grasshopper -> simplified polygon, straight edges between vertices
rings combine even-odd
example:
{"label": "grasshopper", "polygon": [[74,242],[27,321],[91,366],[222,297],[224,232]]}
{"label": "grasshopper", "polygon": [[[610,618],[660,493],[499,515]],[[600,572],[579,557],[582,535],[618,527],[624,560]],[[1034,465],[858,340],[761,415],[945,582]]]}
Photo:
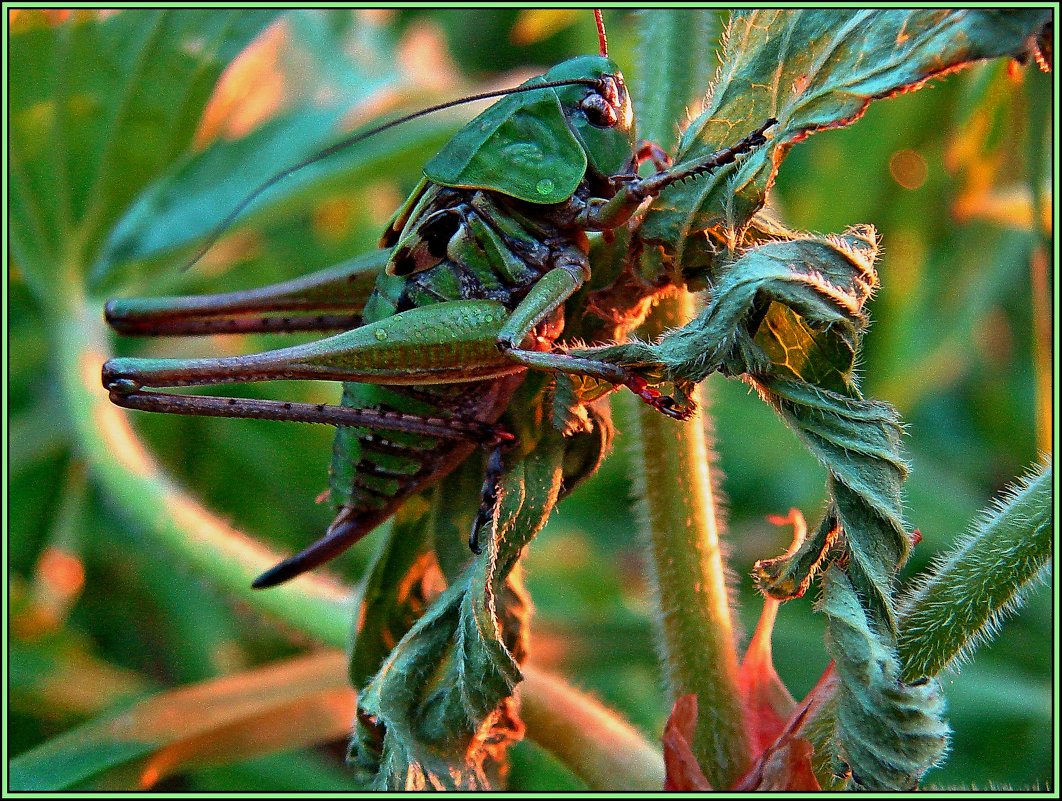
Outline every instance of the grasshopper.
{"label": "grasshopper", "polygon": [[[444,478],[480,446],[489,450],[480,511],[470,535],[470,548],[479,553],[479,531],[491,518],[514,435],[498,424],[529,370],[564,373],[630,389],[662,413],[682,420],[689,411],[622,368],[566,354],[559,343],[565,325],[564,304],[591,277],[588,232],[610,232],[626,224],[644,202],[677,182],[709,173],[763,144],[772,119],[731,146],[701,161],[673,166],[658,147],[637,140],[631,103],[620,69],[609,58],[600,15],[597,11],[600,54],[575,57],[511,90],[467,124],[425,165],[423,178],[387,224],[377,253],[304,278],[252,291],[207,296],[111,300],[105,318],[120,334],[187,335],[233,332],[342,330],[339,334],[307,344],[239,357],[184,359],[114,358],[103,366],[103,383],[115,404],[143,411],[319,423],[337,426],[330,485],[337,517],[320,540],[261,575],[252,585],[260,589],[284,582],[337,556],[392,515],[407,498]],[[158,392],[153,389],[274,379],[324,379],[344,382],[340,405],[312,404]],[[217,234],[261,191],[300,167],[391,126],[456,103],[446,103],[398,120],[333,146],[271,179],[248,197],[222,225]],[[657,172],[639,178],[638,166],[652,160]]]}

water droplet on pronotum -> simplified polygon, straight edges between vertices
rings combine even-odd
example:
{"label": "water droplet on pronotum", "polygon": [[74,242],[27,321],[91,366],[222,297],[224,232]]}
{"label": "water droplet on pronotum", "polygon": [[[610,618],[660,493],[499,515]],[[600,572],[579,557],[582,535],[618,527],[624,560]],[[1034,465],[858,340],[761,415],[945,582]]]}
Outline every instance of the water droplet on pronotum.
{"label": "water droplet on pronotum", "polygon": [[554,182],[550,179],[541,179],[536,186],[536,191],[542,195],[548,195],[554,190]]}

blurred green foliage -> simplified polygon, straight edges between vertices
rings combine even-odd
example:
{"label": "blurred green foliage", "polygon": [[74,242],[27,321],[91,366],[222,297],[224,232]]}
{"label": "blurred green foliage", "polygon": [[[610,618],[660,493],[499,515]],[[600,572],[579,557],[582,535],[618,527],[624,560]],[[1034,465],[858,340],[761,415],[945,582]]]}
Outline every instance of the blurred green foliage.
{"label": "blurred green foliage", "polygon": [[[861,369],[865,394],[897,405],[909,427],[908,520],[924,534],[905,573],[910,576],[948,545],[998,490],[1050,445],[1037,380],[1040,330],[1029,265],[1040,234],[1033,230],[1030,186],[1049,178],[1029,171],[1052,136],[1030,117],[1030,99],[1052,90],[1047,76],[996,62],[954,75],[924,90],[872,105],[863,119],[847,129],[815,135],[790,153],[770,202],[793,228],[830,233],[863,221],[877,226],[885,248]],[[183,275],[176,269],[194,236],[222,216],[255,181],[335,137],[337,125],[462,94],[475,87],[513,84],[570,54],[597,49],[592,17],[586,13],[478,9],[475,13],[424,9],[398,12],[287,12],[266,28],[229,95],[214,99],[220,116],[200,125],[195,145],[137,200],[118,190],[107,196],[121,237],[91,242],[91,295],[172,294],[251,287],[311,271],[372,247],[385,219],[417,179],[421,165],[461,121],[455,115],[430,120],[307,176],[230,235],[203,264]],[[49,293],[65,291],[62,281],[40,281],[26,262],[60,258],[68,243],[51,241],[39,254],[13,252],[9,267],[9,560],[11,613],[9,751],[14,756],[107,709],[152,690],[216,677],[295,654],[309,645],[303,637],[271,624],[157,553],[95,488],[78,453],[57,384],[51,327],[75,323],[52,318]],[[527,582],[536,606],[532,652],[537,663],[569,676],[656,739],[665,715],[623,437],[633,408],[623,398],[615,405],[620,443],[599,474],[563,503],[526,557]],[[330,516],[312,501],[325,485],[332,431],[266,422],[133,415],[134,427],[172,474],[234,525],[288,553],[317,537]],[[1047,786],[1051,776],[1051,598],[1043,588],[961,672],[944,676],[954,734],[949,762],[928,779],[933,786]],[[824,498],[822,470],[779,421],[740,384],[715,376],[707,382],[729,519],[726,540],[742,622],[750,633],[760,606],[747,576],[754,560],[776,554],[789,537],[764,519],[796,506],[815,519]],[[171,790],[274,790],[349,787],[339,747],[322,747],[181,773],[161,786]],[[795,696],[804,695],[825,667],[821,625],[808,598],[784,606],[774,637],[777,668]],[[177,356],[250,351],[277,345],[277,337],[247,336],[230,339],[115,341],[116,353]],[[579,787],[578,780],[538,746],[526,741],[515,750],[512,788]],[[131,181],[182,150],[173,141],[149,141],[111,168]],[[612,56],[628,66],[636,19],[625,11],[606,12]],[[333,385],[281,383],[242,390],[265,397],[332,401]],[[34,184],[30,194],[43,202],[67,192],[83,206],[92,171],[71,170],[68,185]],[[40,105],[59,95],[73,65],[53,62],[35,92]],[[372,536],[333,566],[351,584],[360,575],[374,546]],[[171,204],[170,228],[147,231],[136,222],[144,203]],[[23,46],[55,19],[13,20]],[[73,47],[63,57],[91,65],[98,53]],[[221,58],[235,57],[239,30],[221,27],[216,34],[235,38]],[[229,131],[209,144],[208,125]],[[90,156],[104,141],[80,143]],[[34,67],[14,61],[13,77]]]}

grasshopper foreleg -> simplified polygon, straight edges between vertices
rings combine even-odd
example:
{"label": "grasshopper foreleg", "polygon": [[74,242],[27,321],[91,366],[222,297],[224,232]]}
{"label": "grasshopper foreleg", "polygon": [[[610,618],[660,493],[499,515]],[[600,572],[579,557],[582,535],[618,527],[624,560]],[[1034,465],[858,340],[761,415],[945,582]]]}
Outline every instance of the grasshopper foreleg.
{"label": "grasshopper foreleg", "polygon": [[546,274],[533,288],[512,313],[498,334],[497,345],[510,359],[529,368],[555,371],[592,378],[629,388],[640,398],[655,409],[672,418],[683,420],[692,415],[692,409],[680,408],[672,398],[663,395],[648,385],[646,381],[619,366],[564,354],[525,349],[517,347],[531,331],[569,298],[584,282],[588,267],[585,255],[580,251],[574,249],[562,255],[566,260]]}
{"label": "grasshopper foreleg", "polygon": [[[624,224],[629,220],[644,200],[657,195],[668,187],[699,175],[708,174],[736,161],[739,157],[766,143],[765,131],[778,122],[772,118],[764,122],[761,126],[738,142],[701,159],[667,167],[646,178],[641,178],[636,175],[615,177],[622,184],[614,196],[608,200],[596,199],[570,208],[575,224],[582,229],[597,231],[612,229]],[[645,158],[655,161],[652,148],[645,150]]]}

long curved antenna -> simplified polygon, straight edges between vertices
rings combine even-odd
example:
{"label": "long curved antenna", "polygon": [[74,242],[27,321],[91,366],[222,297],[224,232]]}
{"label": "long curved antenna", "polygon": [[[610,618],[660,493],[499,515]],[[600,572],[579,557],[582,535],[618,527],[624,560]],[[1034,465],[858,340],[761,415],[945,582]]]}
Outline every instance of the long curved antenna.
{"label": "long curved antenna", "polygon": [[607,42],[602,12],[600,9],[594,9],[595,21],[596,21],[599,43],[600,55],[607,58],[608,57]]}
{"label": "long curved antenna", "polygon": [[596,79],[569,79],[480,93],[429,107],[350,136],[307,157],[270,177],[244,197],[211,233],[195,255],[182,268],[182,272],[190,269],[207,253],[245,209],[266,191],[296,172],[370,137],[414,119],[459,105],[511,94],[556,87],[581,84],[599,87],[600,81]]}

